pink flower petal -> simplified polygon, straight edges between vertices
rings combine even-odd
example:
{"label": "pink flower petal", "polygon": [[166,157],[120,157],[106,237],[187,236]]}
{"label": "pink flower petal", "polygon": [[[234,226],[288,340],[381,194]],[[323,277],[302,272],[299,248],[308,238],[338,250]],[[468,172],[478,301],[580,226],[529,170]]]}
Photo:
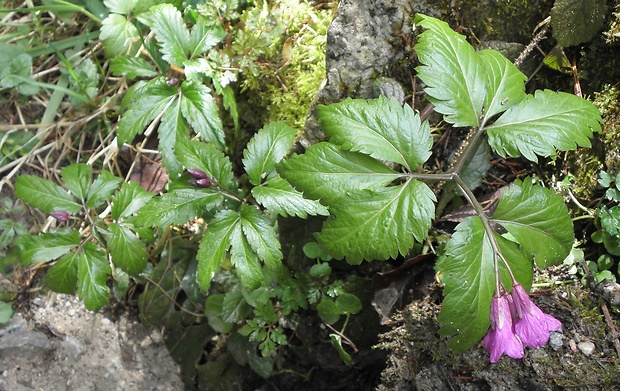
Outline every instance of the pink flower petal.
{"label": "pink flower petal", "polygon": [[562,326],[561,322],[552,316],[544,313],[530,299],[528,295],[520,284],[514,285],[511,293],[517,314],[521,317],[517,319],[514,325],[515,332],[524,345],[536,348],[544,345],[548,342],[549,336],[549,332],[559,330]]}
{"label": "pink flower petal", "polygon": [[507,294],[499,297],[493,297],[491,304],[490,317],[491,326],[487,334],[483,340],[485,347],[489,353],[491,363],[498,362],[504,353],[511,358],[522,358],[524,354],[524,349],[522,344],[518,337],[514,334],[512,324],[512,318]]}

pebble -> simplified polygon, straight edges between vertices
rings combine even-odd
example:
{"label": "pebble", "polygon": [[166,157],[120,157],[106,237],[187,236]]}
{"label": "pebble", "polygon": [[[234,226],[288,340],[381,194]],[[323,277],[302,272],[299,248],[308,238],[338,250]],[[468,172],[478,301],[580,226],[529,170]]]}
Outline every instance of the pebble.
{"label": "pebble", "polygon": [[550,334],[549,341],[549,345],[556,351],[563,347],[563,343],[564,336],[562,333],[556,332],[551,332]]}
{"label": "pebble", "polygon": [[594,343],[587,341],[585,342],[581,342],[577,344],[577,345],[579,349],[584,355],[589,356],[594,352],[595,348],[595,347]]}

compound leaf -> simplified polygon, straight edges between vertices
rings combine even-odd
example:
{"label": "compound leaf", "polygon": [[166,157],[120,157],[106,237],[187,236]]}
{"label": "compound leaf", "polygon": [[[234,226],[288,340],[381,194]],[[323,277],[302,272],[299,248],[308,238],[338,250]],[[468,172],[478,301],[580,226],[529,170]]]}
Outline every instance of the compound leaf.
{"label": "compound leaf", "polygon": [[484,104],[484,114],[485,118],[490,118],[495,115],[504,111],[525,99],[525,82],[527,78],[516,66],[500,53],[494,50],[485,49],[477,53],[483,60],[485,71],[487,90],[486,98]]}
{"label": "compound leaf", "polygon": [[61,173],[61,179],[66,186],[76,197],[82,201],[85,199],[90,183],[90,179],[91,167],[83,163],[75,163],[62,168]]}
{"label": "compound leaf", "polygon": [[222,203],[223,199],[221,194],[210,189],[177,189],[153,199],[144,207],[140,211],[136,223],[140,225],[166,227],[170,225],[180,225],[192,220],[206,211],[212,210]]}
{"label": "compound leaf", "polygon": [[415,50],[422,65],[416,68],[417,75],[428,86],[424,89],[430,100],[435,106],[434,110],[445,115],[444,119],[448,122],[461,127],[478,125],[487,94],[487,89],[485,85],[486,70],[481,58],[463,36],[452,30],[447,23],[425,15],[417,14],[414,22],[428,30],[419,35]]}
{"label": "compound leaf", "polygon": [[131,275],[135,275],[143,271],[146,266],[148,255],[145,245],[128,227],[113,223],[108,227],[111,234],[107,239],[107,248],[111,255],[114,264],[127,273]]}
{"label": "compound leaf", "polygon": [[[444,298],[441,311],[438,318],[442,326],[439,331],[441,335],[454,335],[448,346],[456,352],[462,352],[474,346],[487,332],[489,325],[490,304],[495,288],[494,256],[490,242],[479,217],[470,217],[458,225],[447,245],[445,258],[438,264],[438,272],[443,275],[444,291]],[[518,281],[528,290],[531,285],[533,270],[531,261],[525,257],[516,244],[494,233],[501,252],[508,262]],[[505,266],[499,260],[500,276],[505,287],[511,287],[512,283]]]}
{"label": "compound leaf", "polygon": [[400,185],[371,191],[367,190],[345,195],[329,206],[333,216],[326,221],[321,232],[317,236],[319,243],[334,257],[338,259],[346,258],[350,264],[359,264],[363,260],[384,260],[406,254],[413,246],[414,240],[421,241],[426,237],[433,217],[435,196],[427,185],[417,180],[410,180]]}
{"label": "compound leaf", "polygon": [[564,260],[571,250],[574,238],[573,225],[562,197],[550,189],[533,185],[531,179],[527,178],[524,182],[515,181],[511,186],[504,190],[498,206],[493,215],[493,221],[500,224],[516,239],[525,255],[530,259],[534,259],[538,267],[542,268],[560,263]]}
{"label": "compound leaf", "polygon": [[145,19],[155,34],[156,38],[159,43],[161,52],[165,61],[178,66],[182,66],[187,59],[190,52],[190,34],[184,22],[180,11],[170,4],[162,4],[151,8],[151,11]]}
{"label": "compound leaf", "polygon": [[22,175],[17,178],[15,186],[15,196],[21,199],[32,206],[40,210],[44,213],[49,213],[53,211],[65,211],[71,214],[80,211],[81,207],[67,191],[50,181],[38,177]]}
{"label": "compound leaf", "polygon": [[327,216],[329,213],[327,209],[317,201],[304,198],[303,194],[294,189],[287,181],[278,176],[266,182],[263,186],[259,186],[252,188],[251,192],[257,202],[269,210],[277,213],[284,217],[295,216],[305,218],[309,215],[320,215]]}
{"label": "compound leaf", "polygon": [[106,57],[113,58],[121,54],[125,54],[132,56],[136,53],[140,45],[140,34],[136,26],[123,15],[112,13],[102,21],[99,37],[103,44]]}
{"label": "compound leaf", "polygon": [[268,268],[278,273],[281,269],[281,262],[283,255],[280,249],[280,242],[274,226],[269,221],[263,213],[255,207],[244,204],[241,210],[241,227],[246,240],[253,252],[257,254],[259,259],[263,261]]}
{"label": "compound leaf", "polygon": [[46,273],[44,279],[44,283],[55,292],[70,294],[75,294],[77,281],[78,281],[77,274],[77,266],[79,254],[78,250],[66,254],[53,265]]}
{"label": "compound leaf", "polygon": [[244,154],[243,164],[251,183],[256,186],[276,175],[275,166],[279,162],[286,156],[295,140],[297,133],[295,129],[282,122],[271,122],[259,131],[253,137],[248,144]]}
{"label": "compound leaf", "polygon": [[192,80],[187,80],[181,84],[181,110],[183,115],[197,134],[207,141],[214,144],[219,149],[224,149],[224,133],[217,105],[214,101],[209,88],[204,85]]}
{"label": "compound leaf", "polygon": [[190,34],[190,43],[189,41],[190,52],[189,59],[193,59],[217,45],[226,35],[226,33],[219,24],[211,24],[207,23],[207,18],[200,16],[199,17]]}
{"label": "compound leaf", "polygon": [[109,289],[106,283],[108,274],[111,272],[110,266],[106,258],[106,254],[92,242],[86,242],[83,246],[79,253],[78,260],[78,297],[83,300],[86,308],[92,311],[97,311],[103,306],[109,303]]}
{"label": "compound leaf", "polygon": [[589,147],[593,131],[600,131],[601,116],[599,110],[591,103],[577,96],[562,92],[556,92],[549,90],[537,90],[534,95],[528,95],[525,100],[507,110],[496,122],[486,128],[490,145],[499,155],[517,157],[521,155],[532,161],[537,162],[537,155],[544,156],[554,156],[556,148],[563,151],[574,150],[578,146]]}
{"label": "compound leaf", "polygon": [[24,235],[16,239],[16,243],[20,249],[21,260],[24,265],[41,262],[47,262],[53,260],[62,256],[73,249],[80,244],[81,238],[78,231],[74,230],[66,232],[57,232],[45,233],[38,236]]}
{"label": "compound leaf", "polygon": [[96,208],[111,198],[113,191],[117,189],[123,179],[115,176],[109,172],[103,170],[89,188],[86,196],[87,200],[86,205],[89,208]]}
{"label": "compound leaf", "polygon": [[339,145],[342,149],[363,153],[380,160],[385,160],[403,165],[410,171],[414,170],[420,166],[430,157],[432,144],[429,126],[427,122],[421,123],[420,118],[408,105],[403,106],[394,98],[381,97],[370,101],[359,99],[347,99],[341,102],[327,106],[317,106],[317,112],[323,131],[331,137],[330,142]]}
{"label": "compound leaf", "polygon": [[310,146],[303,155],[296,155],[287,160],[280,163],[277,168],[279,173],[294,186],[310,198],[320,200],[329,205],[333,201],[345,194],[365,189],[381,189],[402,175],[369,156],[355,152],[344,151],[330,143],[324,142]]}
{"label": "compound leaf", "polygon": [[198,169],[202,171],[209,177],[215,180],[217,184],[233,192],[237,190],[238,186],[234,179],[231,162],[222,152],[213,145],[198,141],[190,141],[182,140],[176,147],[178,157],[182,164],[188,169]]}
{"label": "compound leaf", "polygon": [[124,183],[121,191],[117,192],[112,199],[112,204],[111,208],[112,216],[115,220],[122,218],[128,218],[147,204],[154,194],[143,190],[137,183]]}
{"label": "compound leaf", "polygon": [[222,264],[231,245],[231,235],[235,228],[240,226],[240,215],[230,210],[222,210],[216,214],[214,218],[209,223],[201,241],[196,257],[199,262],[197,273],[197,278],[201,289],[204,291],[208,290],[211,281],[216,274],[219,273]]}

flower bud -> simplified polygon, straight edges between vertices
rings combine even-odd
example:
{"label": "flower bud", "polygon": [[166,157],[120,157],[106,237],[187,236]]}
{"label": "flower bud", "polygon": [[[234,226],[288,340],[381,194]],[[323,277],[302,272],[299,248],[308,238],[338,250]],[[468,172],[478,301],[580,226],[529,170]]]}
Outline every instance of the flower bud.
{"label": "flower bud", "polygon": [[207,188],[213,186],[213,184],[209,178],[203,178],[199,179],[192,179],[188,181],[189,184],[193,186],[203,188]]}
{"label": "flower bud", "polygon": [[54,211],[49,214],[49,215],[53,217],[60,222],[64,222],[68,220],[70,215],[69,214],[68,212],[64,211]]}
{"label": "flower bud", "polygon": [[206,173],[199,169],[192,168],[187,170],[187,172],[195,179],[206,179],[207,177]]}

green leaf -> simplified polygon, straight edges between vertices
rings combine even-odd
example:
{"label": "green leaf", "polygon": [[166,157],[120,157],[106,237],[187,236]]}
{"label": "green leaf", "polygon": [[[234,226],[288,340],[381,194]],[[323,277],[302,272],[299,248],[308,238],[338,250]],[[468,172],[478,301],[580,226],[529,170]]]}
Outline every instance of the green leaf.
{"label": "green leaf", "polygon": [[607,206],[603,205],[597,210],[597,216],[600,218],[601,226],[605,231],[611,235],[620,236],[620,207],[617,205],[611,208],[607,208]]}
{"label": "green leaf", "polygon": [[296,188],[303,191],[305,195],[313,199],[320,199],[328,205],[345,194],[365,189],[378,189],[384,187],[401,176],[400,174],[367,155],[354,152],[342,151],[336,146],[330,143],[323,142],[312,146],[306,150],[303,155],[296,155],[278,165],[278,172]]}
{"label": "green leaf", "polygon": [[60,257],[73,249],[80,244],[81,238],[77,230],[73,230],[66,232],[61,232],[45,233],[38,236],[24,235],[15,240],[20,250],[21,257],[23,265],[41,262],[47,262]]}
{"label": "green leaf", "polygon": [[243,164],[251,183],[256,186],[276,175],[275,168],[276,164],[284,158],[291,148],[297,134],[295,129],[282,122],[271,122],[255,134],[248,144],[244,154]]}
{"label": "green leaf", "polygon": [[445,115],[444,119],[448,122],[461,127],[479,125],[484,104],[487,99],[487,89],[485,82],[487,70],[481,58],[463,36],[452,30],[447,23],[425,15],[417,14],[414,22],[427,29],[418,38],[415,49],[422,66],[416,68],[417,76],[428,86],[424,89],[430,100],[435,106],[434,110]]}
{"label": "green leaf", "polygon": [[209,223],[201,241],[196,257],[199,262],[198,267],[197,278],[201,289],[204,291],[208,290],[211,281],[216,274],[219,273],[222,264],[231,245],[230,237],[232,233],[240,224],[240,218],[238,214],[230,210],[222,210],[216,214],[214,218]]}
{"label": "green leaf", "polygon": [[66,254],[53,265],[46,273],[44,279],[44,283],[55,292],[70,294],[75,294],[78,279],[77,275],[78,271],[78,259],[80,254],[77,250]]}
{"label": "green leaf", "polygon": [[203,139],[214,144],[219,149],[223,149],[225,144],[224,137],[224,133],[217,105],[214,101],[210,90],[207,86],[191,80],[185,80],[181,86],[181,110],[183,115],[192,127],[196,134],[200,135]]}
{"label": "green leaf", "polygon": [[278,176],[266,182],[264,186],[260,186],[252,188],[251,192],[257,202],[269,210],[277,213],[284,217],[295,216],[305,218],[309,215],[321,215],[325,216],[329,215],[327,208],[322,205],[317,201],[304,198],[302,193],[297,191],[285,180]]}
{"label": "green leaf", "polygon": [[553,34],[560,46],[572,46],[587,42],[594,38],[604,25],[606,14],[606,6],[604,0],[556,0],[551,11],[551,23]]}
{"label": "green leaf", "polygon": [[89,208],[96,208],[102,205],[106,201],[110,199],[113,191],[117,189],[123,179],[115,176],[109,172],[103,170],[88,189],[86,206]]}
{"label": "green leaf", "polygon": [[123,115],[118,124],[117,133],[119,146],[131,142],[136,135],[143,132],[146,126],[149,124],[169,106],[172,100],[176,98],[177,89],[168,86],[163,78],[158,78],[146,84],[141,91],[136,101],[131,104],[129,108]]}
{"label": "green leaf", "polygon": [[137,183],[125,183],[120,191],[116,193],[112,199],[112,206],[111,208],[112,216],[115,220],[119,220],[121,218],[128,218],[139,210],[150,201],[154,194],[143,190]]}
{"label": "green leaf", "polygon": [[53,211],[65,211],[71,214],[75,213],[81,210],[81,206],[75,202],[74,198],[67,193],[64,189],[48,180],[32,176],[22,175],[17,178],[15,186],[15,196],[20,199],[45,213],[49,213]]}
{"label": "green leaf", "polygon": [[241,280],[242,285],[247,289],[256,289],[260,284],[263,279],[263,275],[261,265],[256,253],[253,250],[245,236],[241,224],[236,224],[230,235],[230,242],[231,246],[230,257],[231,262],[235,267],[235,271]]}
{"label": "green leaf", "polygon": [[37,93],[39,89],[34,83],[34,81],[30,78],[32,66],[32,57],[21,49],[13,45],[4,44],[0,46],[8,61],[0,61],[0,87],[5,88],[15,88],[21,95],[33,95]]}
{"label": "green leaf", "polygon": [[281,262],[283,255],[280,249],[280,242],[274,226],[270,223],[268,219],[261,211],[254,207],[244,204],[241,209],[241,225],[244,236],[251,248],[265,264],[271,270],[277,272],[281,270]]}
{"label": "green leaf", "polygon": [[317,113],[324,132],[331,137],[330,142],[339,145],[342,149],[367,154],[379,160],[385,160],[403,165],[411,172],[423,164],[431,155],[432,140],[428,122],[420,123],[420,117],[407,105],[403,106],[394,98],[389,98],[382,97],[369,101],[358,99],[354,100],[350,99],[327,106],[317,106]]}
{"label": "green leaf", "polygon": [[555,156],[556,148],[562,151],[573,150],[578,146],[587,147],[591,145],[589,139],[594,132],[600,131],[601,116],[599,110],[591,103],[574,95],[561,92],[557,93],[549,90],[537,90],[534,95],[528,95],[525,100],[505,111],[496,122],[486,128],[490,145],[499,155],[517,157],[522,155],[529,160],[537,162],[537,154],[541,156]]}
{"label": "green leaf", "polygon": [[217,333],[228,334],[232,329],[235,323],[228,323],[224,321],[223,316],[223,304],[225,296],[224,294],[211,294],[206,298],[205,305],[204,313],[205,317],[207,317],[210,328],[211,326]]}
{"label": "green leaf", "polygon": [[117,76],[126,76],[127,80],[132,80],[137,77],[150,78],[157,77],[158,73],[147,61],[140,57],[126,56],[119,56],[112,59],[110,63],[110,69],[113,74]]}
{"label": "green leaf", "polygon": [[249,306],[244,298],[241,286],[237,284],[231,290],[226,293],[222,303],[222,311],[221,315],[224,322],[233,324],[245,318],[249,313]]}
{"label": "green leaf", "polygon": [[324,223],[322,231],[317,235],[320,245],[338,260],[346,257],[348,263],[359,264],[363,260],[384,260],[407,254],[414,244],[414,239],[420,242],[426,238],[434,213],[435,196],[427,185],[417,180],[410,180],[400,185],[372,191],[364,191],[344,195],[329,207],[333,216]]}
{"label": "green leaf", "polygon": [[168,62],[181,67],[187,59],[190,52],[190,37],[189,32],[183,20],[182,14],[172,4],[164,4],[153,7],[146,18],[147,23],[155,34],[160,46],[160,49],[164,59]]}
{"label": "green leaf", "polygon": [[161,154],[163,166],[171,177],[176,177],[182,172],[182,166],[175,154],[175,145],[181,140],[185,140],[189,139],[189,128],[187,123],[181,114],[181,99],[174,99],[164,112],[158,130],[158,140],[159,138],[158,148]]}
{"label": "green leaf", "polygon": [[111,14],[102,21],[99,37],[103,44],[106,57],[113,58],[119,55],[124,54],[131,56],[135,55],[139,48],[140,44],[140,34],[135,25],[124,16],[119,14]]}
{"label": "green leaf", "polygon": [[484,113],[485,119],[493,116],[504,111],[525,99],[525,82],[527,78],[514,64],[501,54],[494,50],[483,50],[477,53],[483,60],[485,71],[487,91],[486,98],[484,104]]}
{"label": "green leaf", "polygon": [[209,23],[206,18],[199,16],[190,34],[190,39],[189,43],[190,51],[189,59],[193,59],[209,50],[219,43],[226,36],[226,32],[222,28],[219,23],[215,24]]}
{"label": "green leaf", "polygon": [[479,145],[476,151],[468,158],[463,167],[460,174],[462,181],[472,190],[473,190],[480,186],[487,173],[491,166],[492,153],[490,147],[486,141],[487,140],[482,140]]}
{"label": "green leaf", "polygon": [[83,247],[78,257],[78,297],[83,300],[86,308],[92,311],[97,311],[103,306],[109,303],[109,289],[106,284],[107,277],[111,270],[105,254],[97,245],[91,242],[86,242]]}
{"label": "green leaf", "polygon": [[223,200],[221,193],[208,189],[177,189],[153,199],[144,207],[140,211],[136,223],[140,225],[166,227],[172,225],[181,225],[186,223],[201,215],[206,211],[211,211],[220,205]]}
{"label": "green leaf", "polygon": [[108,10],[113,13],[125,14],[126,15],[132,12],[140,0],[104,0],[103,2]]}
{"label": "green leaf", "polygon": [[573,225],[562,197],[550,189],[533,185],[531,179],[527,178],[524,182],[516,181],[509,187],[504,190],[498,206],[493,215],[493,222],[499,223],[503,227],[514,237],[527,257],[535,260],[537,266],[541,268],[561,263],[570,252],[574,239]]}
{"label": "green leaf", "polygon": [[10,304],[0,301],[0,325],[9,321],[13,315],[13,310]]}
{"label": "green leaf", "polygon": [[321,300],[317,305],[317,312],[324,322],[331,325],[337,322],[340,318],[341,314],[335,303],[331,300],[324,296]]}
{"label": "green leaf", "polygon": [[352,363],[352,359],[350,355],[345,351],[342,345],[342,338],[340,335],[334,334],[330,334],[331,343],[332,345],[337,351],[344,364],[348,366]]}
{"label": "green leaf", "polygon": [[[495,279],[493,250],[480,218],[476,216],[468,218],[457,226],[456,230],[446,246],[446,257],[438,265],[438,272],[443,274],[444,290],[444,298],[438,319],[441,324],[440,335],[454,335],[448,346],[456,352],[462,352],[474,346],[486,333],[489,326],[490,304],[496,287]],[[532,262],[519,251],[517,244],[506,239],[498,234],[494,234],[501,252],[508,262],[516,278],[526,290],[530,289],[533,273]],[[499,260],[500,277],[505,287],[510,288],[512,284],[507,270],[503,263]]]}
{"label": "green leaf", "polygon": [[131,275],[135,275],[143,271],[146,266],[148,255],[145,245],[128,227],[111,223],[108,228],[111,234],[107,239],[107,249],[110,253],[113,263],[122,270]]}
{"label": "green leaf", "polygon": [[64,167],[61,171],[61,177],[63,182],[67,187],[78,199],[82,201],[85,199],[90,183],[90,179],[91,167],[82,163],[77,163]]}
{"label": "green leaf", "polygon": [[344,293],[339,295],[335,302],[336,305],[341,314],[355,314],[362,310],[362,304],[358,297],[352,294]]}
{"label": "green leaf", "polygon": [[213,145],[198,141],[181,141],[176,147],[178,158],[187,169],[198,169],[204,172],[209,177],[215,180],[217,184],[230,191],[236,192],[239,186],[234,179],[231,162],[224,154]]}
{"label": "green leaf", "polygon": [[181,289],[181,279],[186,273],[189,263],[186,259],[176,260],[175,258],[175,262],[160,261],[155,267],[150,277],[150,281],[144,286],[144,292],[141,293],[138,299],[141,323],[148,327],[159,325],[168,325],[172,322],[171,317],[179,312],[175,308],[176,304],[170,298],[177,298]]}

